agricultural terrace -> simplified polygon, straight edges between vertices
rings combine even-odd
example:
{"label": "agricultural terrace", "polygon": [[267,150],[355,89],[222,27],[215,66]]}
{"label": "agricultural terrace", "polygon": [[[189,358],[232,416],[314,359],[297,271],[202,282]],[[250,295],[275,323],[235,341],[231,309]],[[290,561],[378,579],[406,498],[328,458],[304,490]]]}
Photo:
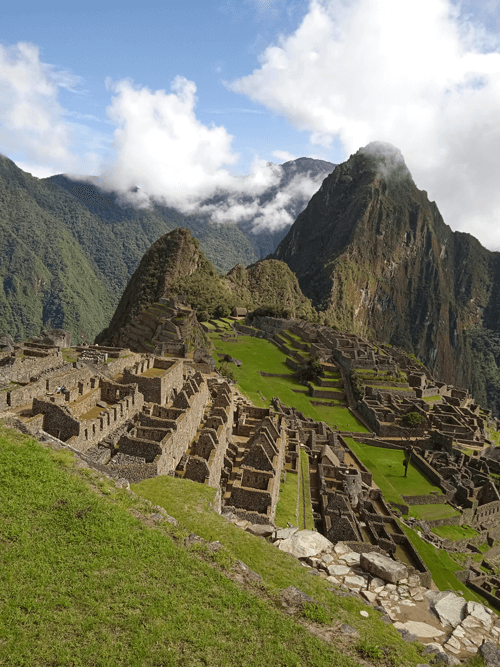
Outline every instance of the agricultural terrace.
{"label": "agricultural terrace", "polygon": [[[217,353],[227,354],[242,361],[242,367],[231,366],[235,379],[243,393],[257,406],[269,407],[274,396],[278,397],[284,405],[295,407],[305,415],[319,421],[323,421],[332,427],[342,431],[366,433],[367,429],[353,416],[345,405],[331,406],[325,400],[325,405],[312,405],[311,401],[320,402],[307,395],[309,391],[294,377],[292,369],[286,364],[286,355],[277,347],[266,340],[247,336],[239,337],[237,342],[222,342],[217,334],[209,334],[215,346]],[[263,377],[258,371],[276,374],[283,374],[287,377]]]}

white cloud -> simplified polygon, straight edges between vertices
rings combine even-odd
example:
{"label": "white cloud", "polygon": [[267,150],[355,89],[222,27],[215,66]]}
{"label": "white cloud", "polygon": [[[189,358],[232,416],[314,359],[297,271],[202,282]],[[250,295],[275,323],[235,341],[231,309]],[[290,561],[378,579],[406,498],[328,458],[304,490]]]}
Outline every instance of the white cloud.
{"label": "white cloud", "polygon": [[255,161],[249,175],[242,179],[233,176],[226,167],[237,162],[239,156],[232,151],[232,137],[223,126],[208,126],[199,121],[195,114],[196,96],[196,84],[178,75],[172,83],[170,94],[163,90],[152,91],[147,88],[136,86],[129,80],[114,82],[108,81],[108,87],[115,93],[107,113],[117,126],[114,136],[115,156],[107,168],[106,181],[108,187],[126,191],[137,185],[141,187],[142,204],[147,204],[146,194],[185,211],[195,211],[200,200],[213,196],[220,190],[236,191],[249,194],[261,192],[279,179],[275,166],[260,160]]}
{"label": "white cloud", "polygon": [[276,150],[272,152],[273,157],[274,157],[284,162],[291,161],[297,159],[297,156],[296,156],[289,152],[285,150]]}
{"label": "white cloud", "polygon": [[[258,197],[252,198],[240,193],[232,193],[221,203],[200,206],[200,212],[210,214],[214,222],[221,223],[230,223],[249,222],[254,233],[266,230],[276,231],[285,228],[293,223],[295,214],[304,207],[312,196],[319,188],[323,179],[323,175],[315,178],[302,174],[296,176],[287,184],[274,191],[267,192],[261,201]],[[273,165],[273,169],[276,175],[281,177],[283,173],[280,167]],[[295,212],[293,217],[290,211]]]}
{"label": "white cloud", "polygon": [[418,186],[428,191],[431,198],[435,199],[445,219],[453,228],[471,232],[489,247],[500,248],[500,160],[500,124],[497,117],[500,104],[500,54],[495,50],[499,43],[484,28],[464,19],[451,0],[310,0],[309,10],[295,33],[281,37],[261,54],[260,67],[251,74],[231,83],[229,87],[283,116],[297,128],[310,132],[312,143],[326,147],[338,136],[346,156],[373,140],[389,141],[401,149]]}
{"label": "white cloud", "polygon": [[20,161],[30,166],[33,173],[59,173],[63,171],[86,171],[96,169],[98,165],[97,153],[89,150],[78,156],[72,147],[87,129],[66,121],[65,110],[58,101],[59,88],[75,91],[80,79],[71,73],[59,70],[54,66],[41,62],[38,46],[21,42],[13,46],[7,47],[0,45],[0,148],[4,153],[20,155]]}

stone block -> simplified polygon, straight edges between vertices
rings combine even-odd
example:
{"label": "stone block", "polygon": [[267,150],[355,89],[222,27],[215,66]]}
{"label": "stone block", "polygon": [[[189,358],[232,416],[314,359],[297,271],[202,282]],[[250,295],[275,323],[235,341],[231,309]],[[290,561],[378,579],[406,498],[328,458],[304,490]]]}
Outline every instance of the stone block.
{"label": "stone block", "polygon": [[445,591],[434,597],[433,601],[431,603],[431,608],[436,614],[442,623],[446,625],[451,625],[455,627],[460,624],[465,617],[465,611],[467,604],[465,600],[454,593],[450,591]]}
{"label": "stone block", "polygon": [[366,571],[388,582],[394,583],[403,578],[406,578],[408,574],[407,568],[402,564],[378,553],[367,553],[361,555],[360,565]]}
{"label": "stone block", "polygon": [[263,538],[273,535],[274,529],[272,526],[259,524],[250,524],[246,526],[246,531],[256,536],[265,537]]}
{"label": "stone block", "polygon": [[484,661],[486,667],[500,667],[500,652],[494,643],[486,641],[480,646],[479,651]]}
{"label": "stone block", "polygon": [[282,541],[279,547],[282,551],[289,553],[297,558],[307,558],[311,556],[316,556],[320,554],[324,551],[329,551],[332,547],[332,543],[326,538],[317,532],[309,530],[296,531],[291,537]]}
{"label": "stone block", "polygon": [[273,538],[275,540],[280,539],[284,540],[289,538],[297,532],[298,532],[298,528],[294,527],[290,527],[292,528],[287,528],[278,530],[274,533]]}
{"label": "stone block", "polygon": [[330,576],[344,576],[349,574],[351,569],[347,566],[334,564],[332,565],[327,566],[326,570]]}

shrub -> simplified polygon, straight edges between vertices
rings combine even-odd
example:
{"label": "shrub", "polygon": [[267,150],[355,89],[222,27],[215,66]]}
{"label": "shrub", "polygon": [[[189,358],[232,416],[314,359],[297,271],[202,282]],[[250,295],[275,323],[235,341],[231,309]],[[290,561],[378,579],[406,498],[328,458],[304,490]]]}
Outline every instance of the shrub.
{"label": "shrub", "polygon": [[417,428],[421,425],[426,421],[424,417],[420,414],[416,412],[409,412],[402,417],[401,422],[405,427],[413,429]]}

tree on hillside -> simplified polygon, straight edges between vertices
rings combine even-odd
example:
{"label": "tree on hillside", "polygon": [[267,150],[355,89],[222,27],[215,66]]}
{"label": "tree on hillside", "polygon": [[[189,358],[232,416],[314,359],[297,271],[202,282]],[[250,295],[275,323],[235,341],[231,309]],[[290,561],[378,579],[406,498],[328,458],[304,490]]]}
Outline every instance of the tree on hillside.
{"label": "tree on hillside", "polygon": [[323,375],[323,369],[318,358],[314,357],[309,359],[305,365],[301,367],[296,371],[295,375],[298,380],[300,384],[305,384],[308,382],[312,382],[317,383],[319,378]]}

